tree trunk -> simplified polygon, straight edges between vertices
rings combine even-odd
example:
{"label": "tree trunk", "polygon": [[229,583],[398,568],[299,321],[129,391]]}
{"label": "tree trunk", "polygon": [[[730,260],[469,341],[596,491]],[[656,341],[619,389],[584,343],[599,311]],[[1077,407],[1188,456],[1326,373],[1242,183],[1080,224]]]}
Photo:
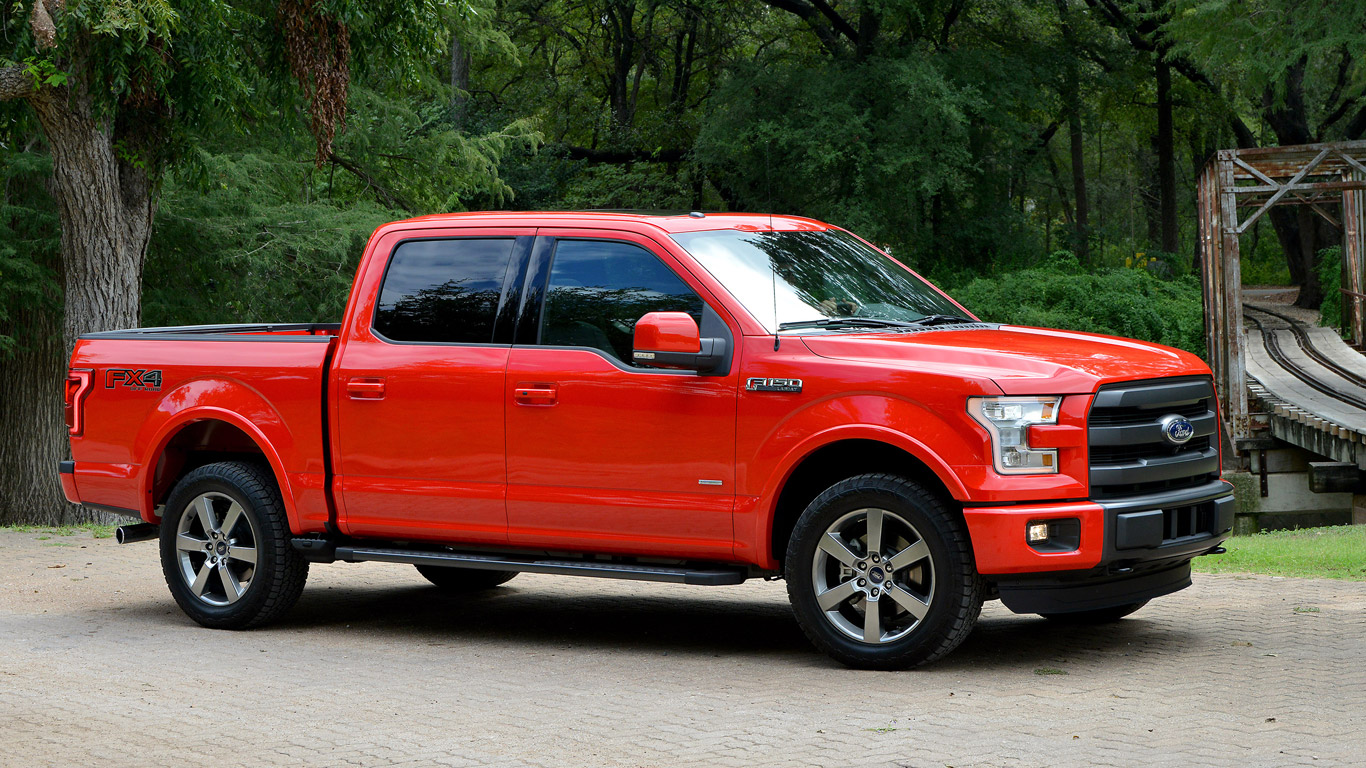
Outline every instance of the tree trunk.
{"label": "tree trunk", "polygon": [[1080,110],[1080,98],[1073,80],[1069,96],[1071,103],[1068,119],[1070,142],[1073,190],[1074,198],[1073,241],[1074,251],[1081,263],[1085,265],[1090,265],[1089,238],[1089,211],[1084,160],[1084,138]]}
{"label": "tree trunk", "polygon": [[457,34],[452,34],[451,50],[450,83],[453,92],[452,99],[452,118],[456,129],[462,129],[467,114],[468,98],[470,57],[468,52],[463,46]]}
{"label": "tree trunk", "polygon": [[35,308],[17,323],[29,331],[21,341],[22,347],[0,365],[0,524],[26,523],[61,524],[92,519],[92,514],[65,502],[57,474],[57,463],[69,457],[62,411],[62,381],[65,376],[66,359],[60,316],[44,308]]}
{"label": "tree trunk", "polygon": [[1179,247],[1179,234],[1177,217],[1176,178],[1174,155],[1173,107],[1171,93],[1171,78],[1169,65],[1159,58],[1156,67],[1157,95],[1157,133],[1156,140],[1161,226],[1161,250],[1167,254],[1175,254]]}
{"label": "tree trunk", "polygon": [[63,316],[59,334],[54,321],[14,363],[28,370],[5,382],[6,405],[3,432],[8,439],[0,459],[0,519],[55,523],[93,517],[64,502],[56,476],[56,462],[67,456],[68,448],[62,413],[62,384],[68,357],[80,333],[133,326],[139,323],[141,275],[154,212],[151,183],[144,160],[141,168],[126,158],[142,143],[156,140],[144,129],[123,142],[125,158],[115,150],[116,135],[110,120],[97,117],[85,78],[90,68],[77,56],[69,68],[68,87],[41,87],[25,97],[39,117],[54,163],[49,189],[57,205],[62,230]]}

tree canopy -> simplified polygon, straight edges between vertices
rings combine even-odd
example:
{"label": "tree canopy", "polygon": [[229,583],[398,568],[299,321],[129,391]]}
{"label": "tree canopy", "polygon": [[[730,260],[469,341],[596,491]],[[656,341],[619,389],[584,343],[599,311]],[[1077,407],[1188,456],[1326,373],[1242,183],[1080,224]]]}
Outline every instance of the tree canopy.
{"label": "tree canopy", "polygon": [[[30,479],[64,452],[57,385],[74,335],[90,329],[145,324],[338,319],[364,239],[382,221],[433,212],[501,208],[743,209],[814,216],[857,231],[990,309],[1199,346],[1194,328],[1195,179],[1216,148],[1360,139],[1366,130],[1366,5],[1293,0],[504,0],[148,0],[19,0],[0,9],[0,410],[0,519],[28,506],[66,515],[53,482]],[[1337,232],[1303,208],[1276,211],[1253,227],[1244,250],[1249,279],[1298,282],[1306,305],[1321,299],[1319,253],[1337,243]],[[1103,286],[1065,294],[988,284],[1007,275],[1105,281],[1147,303],[1121,317],[1096,303]]]}

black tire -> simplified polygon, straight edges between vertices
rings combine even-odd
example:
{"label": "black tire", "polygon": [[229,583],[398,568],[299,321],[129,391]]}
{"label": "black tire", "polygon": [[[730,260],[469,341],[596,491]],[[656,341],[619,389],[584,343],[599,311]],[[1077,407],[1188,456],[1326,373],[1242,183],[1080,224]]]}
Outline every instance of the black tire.
{"label": "black tire", "polygon": [[[866,474],[841,481],[820,494],[799,517],[786,550],[785,573],[790,600],[800,626],[815,646],[840,663],[858,669],[904,669],[935,661],[952,651],[970,634],[981,611],[984,587],[976,571],[967,530],[961,517],[935,494],[911,480],[891,474]],[[818,581],[839,581],[839,585],[823,593],[828,600],[855,584],[869,584],[826,610],[818,603]],[[876,558],[866,547],[874,513],[883,524],[878,526],[881,551],[893,553]],[[866,608],[875,598],[878,617],[871,630],[864,623],[861,637],[852,637],[850,623],[858,632],[856,616],[869,617]],[[837,540],[849,543],[838,559],[821,546],[828,533],[838,527]],[[917,619],[907,607],[906,596],[914,596],[923,614]],[[864,536],[856,538],[861,514]],[[876,570],[882,593],[873,587]],[[887,618],[889,631],[882,633],[882,619]],[[878,637],[878,642],[866,642],[870,634]],[[848,530],[856,532],[853,538],[844,539]],[[843,562],[851,555],[858,562]]]}
{"label": "black tire", "polygon": [[430,582],[444,590],[455,592],[475,592],[494,588],[507,582],[517,575],[517,571],[504,571],[438,566],[415,565],[417,571]]}
{"label": "black tire", "polygon": [[[175,601],[189,617],[207,628],[242,629],[263,625],[279,618],[294,605],[304,588],[309,564],[290,546],[291,534],[278,487],[269,469],[253,463],[230,461],[205,465],[190,472],[177,483],[165,506],[161,525],[160,550],[164,576]],[[202,508],[205,498],[216,525],[205,527]],[[254,564],[245,559],[250,551]]]}
{"label": "black tire", "polygon": [[1132,614],[1144,607],[1148,601],[1139,602],[1101,609],[1063,613],[1044,613],[1039,615],[1054,622],[1079,625],[1091,625],[1112,623]]}

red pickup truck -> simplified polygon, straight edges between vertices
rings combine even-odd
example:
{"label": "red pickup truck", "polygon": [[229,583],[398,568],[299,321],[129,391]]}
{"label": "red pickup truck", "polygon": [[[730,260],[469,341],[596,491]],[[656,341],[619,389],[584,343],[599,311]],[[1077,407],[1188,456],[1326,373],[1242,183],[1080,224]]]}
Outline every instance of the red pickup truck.
{"label": "red pickup truck", "polygon": [[207,627],[244,628],[278,619],[300,596],[310,563],[373,561],[411,564],[442,589],[494,588],[521,571],[728,586],[756,577],[785,578],[796,618],[816,646],[850,667],[903,668],[943,657],[970,633],[984,600],[1000,598],[1011,611],[1085,620],[1112,620],[1190,584],[1191,558],[1221,551],[1233,520],[1232,487],[1220,479],[1219,421],[1209,368],[1193,354],[1130,339],[985,323],[894,259],[844,230],[805,218],[731,214],[455,213],[382,225],[366,246],[342,323],[150,328],[85,334],[74,349],[64,397],[73,458],[59,472],[70,501],[143,519],[119,531],[121,540],[158,539],[168,588],[185,613]]}

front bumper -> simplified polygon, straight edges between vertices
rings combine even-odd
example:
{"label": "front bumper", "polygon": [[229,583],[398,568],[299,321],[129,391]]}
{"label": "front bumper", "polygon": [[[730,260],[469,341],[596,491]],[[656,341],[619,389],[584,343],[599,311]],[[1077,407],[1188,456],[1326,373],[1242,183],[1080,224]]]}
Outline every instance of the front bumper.
{"label": "front bumper", "polygon": [[[1217,548],[1231,533],[1234,515],[1233,487],[1220,479],[1199,487],[1115,500],[968,508],[963,511],[970,531],[978,572],[996,583],[1004,604],[1018,612],[1058,612],[1086,610],[1142,601],[1189,586],[1189,560]],[[1050,523],[1075,534],[1075,549],[1031,546],[1025,539],[1029,523]]]}

